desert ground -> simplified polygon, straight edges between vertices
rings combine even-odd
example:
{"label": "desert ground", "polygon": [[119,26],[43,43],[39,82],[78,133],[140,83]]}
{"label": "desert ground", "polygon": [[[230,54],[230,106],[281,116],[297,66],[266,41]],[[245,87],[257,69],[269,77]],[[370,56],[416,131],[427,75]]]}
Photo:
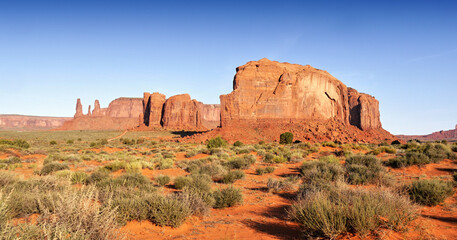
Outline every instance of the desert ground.
{"label": "desert ground", "polygon": [[456,192],[457,170],[456,144],[444,142],[389,142],[378,144],[346,144],[331,142],[312,143],[294,142],[284,138],[282,142],[260,142],[256,144],[229,143],[218,137],[199,143],[180,142],[182,133],[167,131],[126,132],[118,131],[34,131],[28,132],[0,131],[0,239],[306,239],[310,238],[351,239],[457,239],[457,196]]}

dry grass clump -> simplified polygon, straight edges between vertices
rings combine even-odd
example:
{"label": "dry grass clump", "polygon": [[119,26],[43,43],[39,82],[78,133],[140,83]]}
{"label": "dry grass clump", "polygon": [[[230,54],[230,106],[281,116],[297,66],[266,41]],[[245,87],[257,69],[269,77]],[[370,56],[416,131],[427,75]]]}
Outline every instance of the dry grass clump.
{"label": "dry grass clump", "polygon": [[231,207],[242,202],[243,198],[242,194],[240,189],[231,186],[229,187],[224,189],[220,189],[213,192],[213,197],[215,201],[214,206],[216,208],[222,208]]}
{"label": "dry grass clump", "polygon": [[371,183],[378,184],[389,185],[391,181],[390,175],[387,175],[386,169],[382,165],[381,160],[372,155],[355,155],[346,159],[345,168],[347,181],[352,184],[367,184]]}
{"label": "dry grass clump", "polygon": [[373,190],[349,189],[341,187],[328,191],[323,190],[309,191],[293,204],[289,211],[289,217],[301,224],[307,234],[311,236],[322,236],[330,238],[335,238],[341,234],[347,232],[359,233],[363,236],[380,228],[387,228],[401,231],[405,229],[407,224],[415,218],[415,209],[408,199],[386,190]]}
{"label": "dry grass clump", "polygon": [[267,184],[267,189],[275,193],[286,191],[292,191],[295,187],[296,184],[294,183],[296,182],[294,178],[288,178],[281,180],[270,178],[269,177]]}
{"label": "dry grass clump", "polygon": [[422,179],[413,182],[409,185],[405,187],[410,196],[411,200],[415,201],[417,203],[424,205],[430,206],[434,206],[443,202],[447,197],[452,196],[454,192],[453,187],[453,183],[449,181],[445,181],[437,179]]}

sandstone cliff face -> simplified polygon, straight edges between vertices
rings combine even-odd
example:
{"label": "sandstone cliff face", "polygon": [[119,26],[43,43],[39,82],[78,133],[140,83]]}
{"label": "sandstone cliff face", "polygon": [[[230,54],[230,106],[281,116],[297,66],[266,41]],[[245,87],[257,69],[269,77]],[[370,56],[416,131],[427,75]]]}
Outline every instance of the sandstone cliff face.
{"label": "sandstone cliff face", "polygon": [[212,129],[217,128],[220,124],[220,105],[218,104],[201,104],[200,106],[200,110],[202,118],[202,124],[204,127],[208,129]]}
{"label": "sandstone cliff face", "polygon": [[237,73],[234,79],[234,89],[232,93],[225,95],[221,95],[221,126],[236,124],[240,121],[252,121],[274,119],[287,120],[296,120],[313,118],[316,119],[325,119],[334,118],[339,120],[344,123],[348,123],[349,119],[347,87],[341,82],[326,72],[313,68],[309,65],[305,66],[294,64],[274,62],[267,59],[262,59],[259,61],[253,61],[237,68]]}
{"label": "sandstone cliff face", "polygon": [[0,129],[3,130],[44,130],[56,128],[62,126],[64,122],[72,119],[73,118],[61,117],[49,117],[35,116],[13,115],[0,115]]}
{"label": "sandstone cliff face", "polygon": [[162,126],[166,129],[183,130],[197,130],[202,129],[202,118],[200,108],[201,103],[195,100],[191,99],[189,94],[183,94],[177,95],[171,97],[166,100],[163,106]]}
{"label": "sandstone cliff face", "polygon": [[161,127],[161,122],[162,116],[163,106],[166,100],[166,96],[157,92],[155,92],[151,94],[147,92],[144,93],[143,104],[143,124],[149,127],[156,128]]}
{"label": "sandstone cliff face", "polygon": [[137,120],[139,115],[142,113],[143,106],[142,105],[142,99],[140,98],[119,98],[114,100],[110,103],[106,112],[106,116],[108,117],[117,118],[134,118]]}
{"label": "sandstone cliff face", "polygon": [[375,98],[367,94],[360,93],[354,89],[348,88],[349,103],[350,113],[349,120],[350,118],[350,124],[359,128],[363,130],[383,128],[380,121],[379,102]]}

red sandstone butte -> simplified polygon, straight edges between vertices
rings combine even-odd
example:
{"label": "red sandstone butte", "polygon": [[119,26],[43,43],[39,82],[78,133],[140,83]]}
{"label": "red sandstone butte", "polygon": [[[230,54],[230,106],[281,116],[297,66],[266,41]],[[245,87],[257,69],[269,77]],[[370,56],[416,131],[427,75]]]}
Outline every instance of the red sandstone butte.
{"label": "red sandstone butte", "polygon": [[170,97],[166,100],[163,107],[162,125],[165,129],[182,130],[201,130],[203,127],[202,122],[202,118],[200,108],[201,103],[195,100],[191,99],[190,94],[181,94]]}
{"label": "red sandstone butte", "polygon": [[304,66],[296,64],[284,63],[269,60],[264,58],[258,61],[252,61],[238,68],[233,83],[233,90],[230,94],[220,96],[221,104],[221,128],[208,135],[221,134],[229,140],[235,140],[243,138],[247,140],[276,140],[283,131],[291,131],[296,135],[296,139],[307,141],[338,140],[343,142],[362,141],[380,141],[394,139],[392,135],[383,129],[379,117],[379,102],[373,97],[348,88],[340,81],[325,71],[314,68],[308,65]]}

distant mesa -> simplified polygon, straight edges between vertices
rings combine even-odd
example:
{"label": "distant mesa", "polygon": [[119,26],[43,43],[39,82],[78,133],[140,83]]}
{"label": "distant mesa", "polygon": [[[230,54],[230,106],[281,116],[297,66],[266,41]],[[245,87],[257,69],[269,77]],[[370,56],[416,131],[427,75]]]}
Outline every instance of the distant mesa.
{"label": "distant mesa", "polygon": [[61,126],[67,121],[72,119],[68,117],[53,117],[33,116],[19,115],[7,114],[3,115],[3,113],[0,117],[0,130],[15,130],[19,131],[24,130],[47,130],[57,128]]}
{"label": "distant mesa", "polygon": [[406,141],[409,140],[414,140],[414,139],[422,141],[433,141],[442,140],[453,141],[457,141],[457,126],[456,124],[455,129],[445,130],[438,131],[427,135],[397,135],[396,137]]}

